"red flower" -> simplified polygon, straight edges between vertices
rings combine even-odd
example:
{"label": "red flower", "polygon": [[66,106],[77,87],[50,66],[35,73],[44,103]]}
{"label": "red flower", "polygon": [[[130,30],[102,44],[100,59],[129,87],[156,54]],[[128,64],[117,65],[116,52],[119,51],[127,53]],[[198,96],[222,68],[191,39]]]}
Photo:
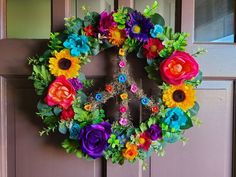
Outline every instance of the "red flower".
{"label": "red flower", "polygon": [[152,105],[151,110],[153,113],[156,113],[160,110],[159,109],[157,106],[153,106]]}
{"label": "red flower", "polygon": [[63,120],[67,120],[65,121],[73,119],[75,114],[75,113],[72,107],[67,108],[69,109],[64,109],[61,113],[60,118]]}
{"label": "red flower", "polygon": [[65,76],[60,76],[56,78],[56,79],[49,87],[47,95],[44,101],[50,106],[60,105],[58,106],[64,109],[68,109],[72,104],[75,98],[75,95],[76,93],[73,87],[70,82],[67,81]]}
{"label": "red flower", "polygon": [[106,85],[105,88],[106,91],[110,93],[111,93],[113,89],[112,85]]}
{"label": "red flower", "polygon": [[160,40],[158,39],[156,39],[150,38],[147,43],[148,44],[146,44],[143,46],[144,52],[145,57],[149,59],[153,59],[159,56],[159,52],[164,48],[164,46]]}
{"label": "red flower", "polygon": [[145,150],[143,151],[148,151],[149,148],[151,144],[151,142],[150,138],[146,132],[145,132],[141,134],[138,141],[139,142],[138,146],[139,148]]}
{"label": "red flower", "polygon": [[91,25],[89,25],[83,29],[87,37],[88,36],[95,36],[95,28]]}
{"label": "red flower", "polygon": [[164,81],[167,83],[174,85],[178,85],[182,84],[185,80],[189,80],[196,76],[197,75],[199,71],[199,67],[198,64],[193,57],[189,54],[185,52],[179,51],[175,51],[169,58],[163,61],[160,65],[160,73],[163,80]]}

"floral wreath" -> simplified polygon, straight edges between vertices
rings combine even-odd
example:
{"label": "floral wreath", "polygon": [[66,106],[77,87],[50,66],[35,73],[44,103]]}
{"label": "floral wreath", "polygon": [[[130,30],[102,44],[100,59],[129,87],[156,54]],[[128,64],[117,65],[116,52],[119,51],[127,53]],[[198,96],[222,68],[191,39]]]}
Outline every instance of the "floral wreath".
{"label": "floral wreath", "polygon": [[[37,106],[38,110],[37,114],[41,117],[45,126],[39,135],[46,135],[57,130],[66,136],[61,146],[69,153],[73,153],[80,158],[93,159],[104,157],[122,165],[125,161],[134,162],[138,159],[144,161],[155,152],[160,156],[164,155],[165,145],[179,141],[184,143],[188,140],[184,135],[184,131],[194,125],[198,126],[202,123],[196,116],[199,109],[195,94],[195,88],[201,83],[202,77],[198,64],[194,58],[203,51],[200,50],[191,55],[185,51],[188,33],[174,33],[170,27],[166,26],[163,17],[157,13],[158,4],[155,0],[152,6],[146,6],[143,14],[133,9],[124,7],[110,13],[105,11],[101,13],[85,11],[84,19],[72,17],[65,19],[65,31],[51,34],[48,48],[43,55],[29,58],[29,63],[34,67],[30,78],[33,82],[37,95],[42,97]],[[90,62],[90,57],[110,47],[117,47],[119,51],[117,57],[113,62],[118,68],[115,73],[112,82],[106,84],[103,91],[98,91],[89,95],[84,90],[93,86],[93,80],[86,79],[85,75],[80,72],[80,67]],[[148,61],[145,67],[149,78],[155,82],[161,91],[160,97],[149,97],[138,86],[135,81],[130,75],[126,57],[130,52],[135,52],[138,58],[144,58]],[[128,98],[133,94],[150,114],[149,118],[134,128],[128,108],[130,99]],[[113,122],[108,119],[102,106],[105,102],[118,95],[120,99],[119,118],[115,117]]]}

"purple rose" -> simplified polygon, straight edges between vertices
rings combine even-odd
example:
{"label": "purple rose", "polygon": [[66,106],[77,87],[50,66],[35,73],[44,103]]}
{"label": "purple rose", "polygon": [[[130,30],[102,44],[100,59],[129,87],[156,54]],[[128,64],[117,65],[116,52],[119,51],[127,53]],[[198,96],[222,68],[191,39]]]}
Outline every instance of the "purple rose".
{"label": "purple rose", "polygon": [[147,134],[149,135],[150,139],[154,141],[158,139],[161,139],[162,137],[162,131],[160,127],[158,126],[160,125],[152,124],[150,128],[147,130]]}
{"label": "purple rose", "polygon": [[71,78],[73,79],[68,79],[68,80],[72,85],[75,90],[76,91],[77,91],[83,88],[83,83],[77,78]]}
{"label": "purple rose", "polygon": [[103,34],[107,34],[110,27],[115,26],[116,24],[113,19],[112,13],[109,13],[105,11],[104,11],[100,14],[101,16],[99,26],[99,31]]}
{"label": "purple rose", "polygon": [[110,137],[111,131],[111,127],[110,123],[106,122],[101,122],[103,123],[89,125],[81,129],[79,137],[79,143],[81,144],[81,148],[84,153],[88,154],[91,158],[95,159],[100,157],[103,155],[103,151],[107,148],[108,144],[108,142],[107,142]]}

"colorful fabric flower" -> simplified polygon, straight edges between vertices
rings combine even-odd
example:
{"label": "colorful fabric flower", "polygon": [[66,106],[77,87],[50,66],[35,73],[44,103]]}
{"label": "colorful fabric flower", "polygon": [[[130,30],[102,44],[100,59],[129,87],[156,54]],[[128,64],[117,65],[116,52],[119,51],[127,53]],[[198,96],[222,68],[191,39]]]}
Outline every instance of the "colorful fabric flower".
{"label": "colorful fabric flower", "polygon": [[122,48],[120,48],[119,51],[119,55],[121,56],[125,56],[125,50]]}
{"label": "colorful fabric flower", "polygon": [[103,99],[103,94],[99,93],[98,92],[95,96],[96,101],[100,101],[99,102]]}
{"label": "colorful fabric flower", "polygon": [[67,81],[65,76],[59,76],[50,84],[47,95],[44,102],[50,106],[60,105],[58,106],[64,109],[68,109],[72,104],[75,99],[75,95],[76,93],[73,87],[70,82]]}
{"label": "colorful fabric flower", "polygon": [[178,85],[176,86],[172,85],[167,89],[163,91],[163,97],[162,95],[163,101],[167,107],[171,108],[176,107],[178,107],[186,111],[194,106],[196,99],[195,93],[196,93],[193,87],[194,86],[183,84],[182,85]]}
{"label": "colorful fabric flower", "polygon": [[164,32],[164,29],[161,25],[157,24],[156,24],[153,29],[150,30],[150,33],[153,38],[157,38],[158,34],[160,34]]}
{"label": "colorful fabric flower", "polygon": [[77,78],[71,78],[73,79],[68,79],[68,80],[72,85],[75,90],[76,91],[81,90],[83,87],[83,83]]}
{"label": "colorful fabric flower", "polygon": [[84,108],[86,111],[90,111],[92,107],[92,105],[90,104],[88,104],[84,106]]}
{"label": "colorful fabric flower", "polygon": [[127,78],[125,74],[120,74],[118,77],[119,84],[120,83],[125,83],[127,80]]}
{"label": "colorful fabric flower", "polygon": [[141,103],[146,106],[147,104],[148,106],[148,104],[150,101],[151,100],[146,97],[144,97],[141,99]]}
{"label": "colorful fabric flower", "polygon": [[132,84],[130,90],[132,93],[136,93],[138,90],[138,88],[136,84]]}
{"label": "colorful fabric flower", "polygon": [[187,116],[180,108],[176,107],[174,108],[169,108],[168,111],[167,111],[163,121],[165,125],[166,124],[169,128],[176,130],[174,131],[179,131],[181,128],[182,127],[186,125],[188,119]]}
{"label": "colorful fabric flower", "polygon": [[111,125],[107,122],[101,122],[103,123],[89,125],[81,129],[78,140],[81,146],[82,152],[94,159],[101,157],[103,155],[103,151],[107,148],[108,144],[108,142],[107,142],[110,137],[111,131]]}
{"label": "colorful fabric flower", "polygon": [[126,38],[126,34],[125,30],[118,29],[117,26],[112,26],[114,27],[109,28],[108,39],[111,44],[117,46],[117,47],[121,46],[124,42]]}
{"label": "colorful fabric flower", "polygon": [[107,84],[105,87],[105,90],[110,93],[114,90],[113,89],[112,85]]}
{"label": "colorful fabric flower", "polygon": [[162,138],[162,130],[160,126],[156,124],[152,124],[148,130],[147,129],[147,134],[153,142],[154,141],[155,141]]}
{"label": "colorful fabric flower", "polygon": [[127,33],[132,38],[134,38],[142,42],[146,42],[148,40],[150,33],[150,29],[154,28],[153,27],[153,25],[149,19],[143,16],[140,12],[134,11],[130,13],[130,19],[127,23],[127,29],[126,27]]}
{"label": "colorful fabric flower", "polygon": [[70,34],[67,39],[63,44],[65,48],[70,49],[70,54],[75,57],[79,57],[82,54],[87,54],[90,50],[89,44],[88,41],[89,43],[87,36],[81,35],[80,36],[76,34]]}
{"label": "colorful fabric flower", "polygon": [[159,110],[158,106],[153,106],[152,105],[151,110],[153,113],[157,113]]}
{"label": "colorful fabric flower", "polygon": [[145,150],[143,151],[148,151],[149,148],[151,144],[151,142],[150,138],[146,132],[142,133],[139,137],[138,142],[139,143],[138,146],[139,148]]}
{"label": "colorful fabric flower", "polygon": [[183,83],[185,80],[189,80],[196,76],[197,75],[199,71],[199,67],[198,64],[192,56],[185,52],[179,51],[175,51],[169,58],[163,61],[160,65],[160,73],[163,80],[167,83],[175,85],[179,85]]}
{"label": "colorful fabric flower", "polygon": [[59,76],[63,75],[67,78],[72,78],[76,77],[79,73],[78,74],[80,67],[80,59],[77,58],[70,55],[70,51],[68,49],[64,49],[59,52],[55,52],[55,56],[50,58],[49,61],[49,69],[51,73],[55,76]]}
{"label": "colorful fabric flower", "polygon": [[96,36],[96,32],[95,34],[96,29],[91,25],[89,25],[83,29],[85,33],[86,36]]}
{"label": "colorful fabric flower", "polygon": [[73,119],[75,114],[75,113],[72,107],[67,108],[69,109],[63,109],[60,116],[60,119],[67,121]]}
{"label": "colorful fabric flower", "polygon": [[120,106],[120,109],[119,109],[121,113],[125,113],[127,110],[128,109],[124,106]]}
{"label": "colorful fabric flower", "polygon": [[130,160],[134,160],[135,158],[138,154],[138,150],[137,145],[133,144],[132,144],[129,142],[126,143],[126,148],[122,150],[122,154],[125,159]]}
{"label": "colorful fabric flower", "polygon": [[128,94],[126,93],[122,93],[120,96],[121,99],[123,100],[127,100],[128,98]]}
{"label": "colorful fabric flower", "polygon": [[160,40],[158,39],[156,39],[150,38],[146,44],[144,45],[143,46],[143,50],[144,56],[148,59],[153,59],[159,56],[159,52],[164,48],[164,46]]}
{"label": "colorful fabric flower", "polygon": [[80,130],[80,128],[79,124],[75,123],[72,123],[69,129],[69,138],[75,140],[77,140],[79,136]]}
{"label": "colorful fabric flower", "polygon": [[119,120],[119,124],[123,126],[126,126],[128,123],[128,119],[126,118],[120,118]]}
{"label": "colorful fabric flower", "polygon": [[126,62],[122,60],[122,61],[119,62],[119,67],[124,68],[126,66]]}
{"label": "colorful fabric flower", "polygon": [[107,35],[109,30],[109,28],[114,27],[112,26],[116,26],[116,24],[113,19],[112,13],[109,13],[105,11],[103,11],[100,15],[99,30],[101,33],[102,34]]}

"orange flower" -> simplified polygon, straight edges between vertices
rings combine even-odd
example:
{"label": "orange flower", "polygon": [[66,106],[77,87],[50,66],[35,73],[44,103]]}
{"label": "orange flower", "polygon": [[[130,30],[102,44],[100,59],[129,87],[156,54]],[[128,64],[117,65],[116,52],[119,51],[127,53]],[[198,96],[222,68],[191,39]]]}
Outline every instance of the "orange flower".
{"label": "orange flower", "polygon": [[110,93],[110,91],[111,93],[113,89],[112,85],[106,85],[105,88],[106,91]]}
{"label": "orange flower", "polygon": [[62,108],[64,109],[68,109],[72,104],[75,98],[75,95],[76,93],[72,85],[67,81],[65,76],[60,76],[56,78],[56,79],[49,87],[47,97],[46,95],[45,101],[49,106],[53,106],[58,105]]}
{"label": "orange flower", "polygon": [[84,106],[84,108],[86,111],[90,111],[92,107],[92,105],[90,104],[88,104]]}
{"label": "orange flower", "polygon": [[118,29],[115,25],[113,28],[112,26],[109,30],[109,34],[108,36],[109,42],[113,45],[118,46],[118,47],[124,43],[126,36],[126,34],[124,30],[122,30]]}
{"label": "orange flower", "polygon": [[122,152],[123,157],[127,159],[128,160],[134,160],[134,159],[138,154],[138,149],[137,145],[133,144],[132,144],[129,142],[127,142],[126,145],[126,149],[123,149]]}
{"label": "orange flower", "polygon": [[119,49],[119,54],[120,56],[124,56],[125,54],[125,50],[122,48]]}
{"label": "orange flower", "polygon": [[122,93],[120,96],[122,100],[124,100],[128,99],[128,94],[126,93]]}

